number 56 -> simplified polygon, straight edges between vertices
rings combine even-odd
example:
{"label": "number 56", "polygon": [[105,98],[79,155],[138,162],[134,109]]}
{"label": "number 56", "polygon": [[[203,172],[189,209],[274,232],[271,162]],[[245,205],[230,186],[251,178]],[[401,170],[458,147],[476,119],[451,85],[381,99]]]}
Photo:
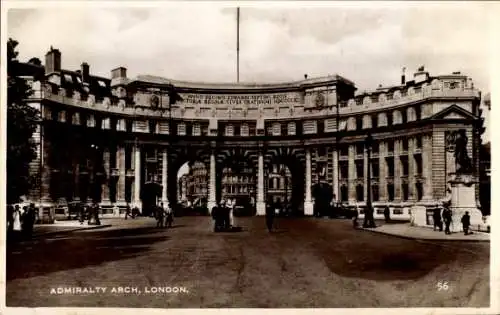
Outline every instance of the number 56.
{"label": "number 56", "polygon": [[449,289],[449,286],[447,281],[439,281],[437,284],[438,291],[445,290],[445,291]]}

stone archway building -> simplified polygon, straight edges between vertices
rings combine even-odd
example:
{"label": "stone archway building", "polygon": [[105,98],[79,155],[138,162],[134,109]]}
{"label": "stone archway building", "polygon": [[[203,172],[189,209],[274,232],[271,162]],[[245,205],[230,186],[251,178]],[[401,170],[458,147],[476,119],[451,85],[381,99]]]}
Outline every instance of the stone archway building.
{"label": "stone archway building", "polygon": [[[312,185],[321,181],[332,187],[335,198],[352,206],[366,204],[367,184],[371,180],[373,204],[378,211],[389,205],[395,215],[401,214],[404,208],[416,204],[432,208],[445,196],[448,180],[455,167],[446,140],[452,130],[465,129],[469,140],[467,149],[477,171],[479,163],[480,94],[467,76],[457,73],[433,77],[422,69],[410,80],[389,88],[379,88],[370,93],[355,95],[356,88],[353,82],[337,75],[279,84],[219,84],[184,82],[152,76],[127,77],[126,69],[121,67],[111,71],[111,79],[92,75],[86,62],[78,72],[61,69],[61,52],[53,49],[46,54],[45,75],[31,104],[40,108],[43,120],[35,138],[39,145],[39,156],[32,164],[32,173],[40,179],[27,198],[40,205],[95,199],[105,208],[115,205],[122,207],[128,202],[141,207],[141,191],[146,183],[159,183],[163,202],[173,202],[177,194],[177,171],[185,162],[200,161],[205,164],[208,178],[208,198],[209,208],[216,203],[219,194],[217,185],[224,161],[243,157],[255,170],[257,215],[265,213],[265,169],[277,161],[289,167],[295,191],[292,196],[299,199],[305,215],[313,214]],[[374,138],[370,162],[364,143],[368,133]],[[367,178],[367,167],[371,167],[371,178]]]}

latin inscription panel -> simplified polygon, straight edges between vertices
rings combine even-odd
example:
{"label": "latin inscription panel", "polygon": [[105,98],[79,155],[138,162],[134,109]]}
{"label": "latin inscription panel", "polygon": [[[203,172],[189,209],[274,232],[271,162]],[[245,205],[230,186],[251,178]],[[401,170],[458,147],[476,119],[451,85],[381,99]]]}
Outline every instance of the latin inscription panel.
{"label": "latin inscription panel", "polygon": [[243,105],[250,106],[290,104],[300,104],[302,99],[301,93],[286,93],[252,94],[203,94],[181,93],[182,103],[197,105]]}

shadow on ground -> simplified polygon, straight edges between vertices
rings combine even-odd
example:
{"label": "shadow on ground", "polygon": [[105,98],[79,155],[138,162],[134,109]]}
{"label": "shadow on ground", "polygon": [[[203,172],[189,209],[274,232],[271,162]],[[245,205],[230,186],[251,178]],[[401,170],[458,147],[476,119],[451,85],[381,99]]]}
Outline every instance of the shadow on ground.
{"label": "shadow on ground", "polygon": [[132,258],[145,253],[154,243],[166,241],[170,238],[163,234],[163,230],[151,227],[136,228],[102,231],[87,234],[81,233],[62,232],[45,238],[39,237],[32,240],[19,243],[7,243],[6,260],[6,275],[7,281],[22,278],[28,278],[59,271],[97,265],[106,262]]}

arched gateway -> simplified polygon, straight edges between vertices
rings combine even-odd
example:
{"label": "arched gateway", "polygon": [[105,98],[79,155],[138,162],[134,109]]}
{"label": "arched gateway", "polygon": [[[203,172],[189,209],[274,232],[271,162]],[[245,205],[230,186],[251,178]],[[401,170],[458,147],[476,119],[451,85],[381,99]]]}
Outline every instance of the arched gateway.
{"label": "arched gateway", "polygon": [[[177,171],[185,162],[200,161],[206,166],[208,186],[208,208],[212,208],[219,197],[221,170],[233,161],[244,161],[255,175],[255,198],[256,214],[265,214],[267,170],[274,163],[285,165],[291,175],[292,203],[307,215],[312,215],[314,210],[314,187],[330,188],[334,200],[363,207],[370,197],[377,212],[389,204],[395,215],[406,215],[405,208],[416,203],[432,209],[445,196],[446,186],[454,164],[445,142],[449,130],[464,129],[470,140],[468,149],[477,170],[479,141],[478,131],[480,95],[466,76],[460,74],[432,77],[425,71],[419,71],[411,81],[356,96],[354,83],[338,75],[279,84],[213,84],[175,81],[153,76],[127,77],[125,67],[112,70],[110,79],[90,75],[88,65],[83,63],[81,71],[61,70],[61,53],[52,49],[46,56],[45,74],[39,98],[32,101],[42,112],[42,127],[36,138],[40,140],[40,155],[33,163],[33,173],[41,180],[27,198],[37,202],[53,204],[85,199],[94,194],[103,207],[124,206],[128,203],[142,207],[146,193],[149,204],[153,195],[165,203],[176,203],[177,193]],[[374,139],[369,148],[364,141],[369,134]]]}

